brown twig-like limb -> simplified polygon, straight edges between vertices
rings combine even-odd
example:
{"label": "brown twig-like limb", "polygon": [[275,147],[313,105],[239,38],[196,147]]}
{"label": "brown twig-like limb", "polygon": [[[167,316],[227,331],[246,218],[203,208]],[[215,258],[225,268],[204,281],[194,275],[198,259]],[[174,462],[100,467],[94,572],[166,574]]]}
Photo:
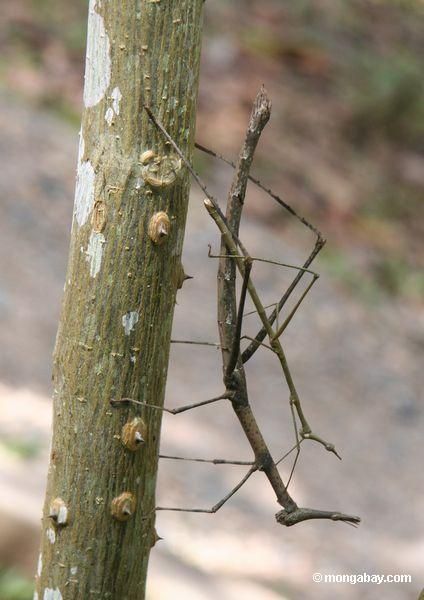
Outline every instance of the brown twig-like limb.
{"label": "brown twig-like limb", "polygon": [[295,459],[294,459],[286,485],[286,489],[287,491],[289,487],[293,477],[297,464],[300,454],[300,441],[296,444],[295,449],[296,447],[296,452]]}
{"label": "brown twig-like limb", "polygon": [[359,524],[361,520],[360,517],[345,514],[338,512],[325,511],[321,510],[306,508],[299,508],[292,512],[288,512],[285,510],[279,511],[276,515],[277,522],[286,526],[291,526],[306,520],[317,519],[328,519],[334,521],[339,521],[354,525],[355,526]]}
{"label": "brown twig-like limb", "polygon": [[[279,338],[290,322],[306,296],[314,284],[319,278],[319,274],[309,269],[290,264],[280,262],[272,260],[249,256],[250,261],[262,262],[288,268],[295,269],[302,272],[311,274],[313,278],[288,316],[279,328],[277,323],[277,331],[274,335],[274,339]],[[212,254],[211,246],[209,243],[208,257],[217,259],[224,258],[238,258],[238,255],[224,255],[220,254],[218,255]],[[265,309],[272,307],[270,306],[278,305],[278,303],[274,303],[271,305],[262,307]],[[258,312],[256,310],[242,315],[245,316]],[[275,318],[278,319],[279,310],[275,310]],[[251,338],[253,342],[260,344],[255,338]],[[271,324],[270,317],[268,320]]]}
{"label": "brown twig-like limb", "polygon": [[[279,301],[277,307],[268,318],[269,323],[272,325],[276,319],[279,313],[282,309],[290,296],[300,281],[304,274],[304,271],[300,271],[296,276]],[[263,341],[267,335],[267,331],[265,327],[262,327],[255,337],[255,341],[250,344],[242,353],[242,359],[243,363],[247,362],[253,355],[259,347],[259,343]],[[303,265],[304,268],[308,268],[321,250],[325,244],[326,240],[320,237],[316,241],[314,248],[309,256],[306,260]]]}
{"label": "brown twig-like limb", "polygon": [[[207,459],[188,457],[182,457],[178,456],[170,455],[159,454],[159,458],[162,459],[176,460],[193,462],[208,463],[216,465],[227,465],[225,464],[240,466],[251,466],[256,463],[253,461],[242,461],[222,459]],[[293,451],[297,449],[298,445],[296,444],[279,459],[274,463],[277,465],[287,458]],[[305,440],[301,439],[299,442],[299,445]]]}
{"label": "brown twig-like limb", "polygon": [[110,404],[114,407],[125,405],[127,406],[133,404],[155,409],[175,415],[185,412],[189,410],[210,404],[218,401],[224,399],[231,399],[231,393],[227,391],[221,395],[217,397],[196,403],[182,406],[177,408],[171,409],[144,402],[129,398],[113,399],[110,400]]}
{"label": "brown twig-like limb", "polygon": [[[318,239],[323,237],[319,230],[296,212],[289,204],[284,201],[269,188],[268,188],[261,183],[259,179],[249,174],[248,179],[277,202],[281,206],[308,228],[316,235]],[[196,142],[195,147],[201,151],[224,162],[236,170],[236,164],[225,157],[221,154],[210,149],[201,144]]]}
{"label": "brown twig-like limb", "polygon": [[286,458],[300,446],[304,440],[300,438],[299,443],[297,443],[280,458],[275,463],[277,466]]}
{"label": "brown twig-like limb", "polygon": [[[256,316],[257,312],[256,309],[254,309],[244,313],[243,317],[245,317],[250,316],[255,314]],[[266,310],[270,308],[275,307],[278,305],[278,302],[275,302],[275,301],[267,305],[264,305],[264,309],[266,309]],[[255,338],[248,338],[250,339],[255,342]]]}
{"label": "brown twig-like limb", "polygon": [[282,324],[277,329],[276,333],[274,335],[275,340],[280,337],[289,324],[306,296],[307,295],[318,278],[318,276],[314,276],[310,282],[289,314]]}
{"label": "brown twig-like limb", "polygon": [[296,413],[292,402],[290,402],[290,410],[292,418],[293,426],[295,437],[296,444],[295,445],[296,453],[286,486],[286,490],[287,490],[291,482],[300,454],[300,445],[301,439],[299,435],[298,426],[296,417]]}
{"label": "brown twig-like limb", "polygon": [[325,446],[326,450],[333,453],[334,454],[341,460],[343,459],[342,458],[338,453],[335,448],[334,444],[330,443],[327,442],[318,436],[311,432],[310,433],[302,431],[300,432],[302,437],[302,438],[316,441],[324,446]]}
{"label": "brown twig-like limb", "polygon": [[232,461],[224,459],[207,459],[184,457],[167,455],[159,454],[159,458],[162,459],[176,460],[193,462],[208,463],[216,465],[226,465],[247,466],[251,466],[255,464],[254,461]]}
{"label": "brown twig-like limb", "polygon": [[178,344],[197,345],[208,346],[217,348],[221,348],[221,346],[219,343],[188,340],[175,340],[171,339],[171,344]]}
{"label": "brown twig-like limb", "polygon": [[245,259],[245,268],[243,282],[240,297],[237,318],[232,347],[225,374],[225,380],[229,380],[235,369],[236,368],[240,353],[240,342],[242,326],[243,314],[245,303],[248,283],[252,265],[252,261],[249,259]]}
{"label": "brown twig-like limb", "polygon": [[[236,241],[243,255],[248,256],[246,249],[239,242],[239,227],[247,188],[248,178],[256,147],[262,132],[270,117],[271,111],[271,103],[263,86],[256,97],[253,106],[244,140],[238,156],[237,163],[227,200],[227,206],[224,219],[222,214],[217,213],[221,219],[226,225],[233,242]],[[218,270],[218,326],[222,345],[227,345],[232,343],[234,339],[236,312],[236,267],[233,260],[226,258],[220,258]],[[221,255],[229,254],[230,250],[221,235]],[[223,352],[224,372],[229,358],[229,352]],[[224,337],[229,343],[224,343]]]}
{"label": "brown twig-like limb", "polygon": [[193,508],[191,509],[187,508],[167,507],[156,507],[156,511],[169,511],[184,512],[199,513],[214,514],[245,484],[252,474],[258,470],[258,466],[254,465],[251,468],[239,483],[223,498],[210,509]]}
{"label": "brown twig-like limb", "polygon": [[[309,269],[302,267],[286,263],[279,262],[274,260],[251,256],[249,254],[249,260],[252,262],[261,262],[274,265],[297,270],[313,275],[317,279],[319,278],[319,274]],[[231,259],[238,258],[238,255],[226,254],[220,254],[216,255],[212,253],[211,245],[208,243],[208,257],[216,259],[225,258],[229,258]],[[275,306],[278,303],[274,303]]]}
{"label": "brown twig-like limb", "polygon": [[[333,444],[327,442],[321,438],[312,434],[312,430],[303,412],[299,396],[296,389],[283,349],[279,340],[274,337],[275,333],[269,322],[264,308],[251,278],[250,277],[248,284],[249,293],[270,340],[271,345],[278,357],[288,386],[290,391],[290,402],[294,405],[302,427],[300,433],[302,437],[308,437],[323,445],[325,449],[333,453],[338,456]],[[228,229],[227,223],[222,219],[209,199],[205,199],[204,204],[208,212],[219,228],[226,245],[231,254],[235,256],[233,259],[237,266],[242,276],[244,275],[244,257],[239,254],[236,244]]]}
{"label": "brown twig-like limb", "polygon": [[[260,345],[265,348],[269,350],[274,353],[275,353],[274,349],[270,346],[266,344],[261,342]],[[246,339],[250,341],[254,340],[255,339],[247,335],[243,335],[240,339]],[[256,311],[255,312],[256,314]]]}
{"label": "brown twig-like limb", "polygon": [[[254,103],[244,142],[240,151],[237,167],[228,197],[225,220],[219,215],[219,220],[225,224],[225,235],[221,229],[222,239],[218,273],[218,327],[222,346],[230,348],[234,352],[222,350],[224,384],[233,392],[232,405],[254,453],[258,468],[264,472],[275,492],[279,503],[288,511],[294,510],[298,507],[287,491],[260,430],[248,400],[246,377],[240,357],[240,338],[243,307],[236,312],[236,271],[234,260],[226,255],[235,248],[238,255],[236,240],[238,235],[239,227],[247,184],[247,178],[259,137],[269,117],[270,107],[265,91],[261,89]],[[251,265],[250,257],[242,248],[243,256],[243,287],[239,305],[244,305],[244,296],[248,288],[250,294],[253,285],[245,270],[250,271]],[[234,354],[236,348],[239,350],[235,361]],[[209,205],[213,207],[213,203],[208,199]],[[232,245],[227,244],[229,237]],[[231,231],[228,237],[229,227]]]}

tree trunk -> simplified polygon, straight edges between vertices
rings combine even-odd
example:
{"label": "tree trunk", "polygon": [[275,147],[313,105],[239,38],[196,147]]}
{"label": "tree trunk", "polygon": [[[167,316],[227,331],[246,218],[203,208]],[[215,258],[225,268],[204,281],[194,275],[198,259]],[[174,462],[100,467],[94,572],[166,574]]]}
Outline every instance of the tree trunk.
{"label": "tree trunk", "polygon": [[203,0],[90,0],[83,117],[81,132],[70,253],[62,311],[54,357],[54,408],[53,433],[35,597],[39,600],[85,600],[94,599],[139,600],[144,598],[149,551],[155,540],[155,490],[162,411],[133,404],[112,407],[109,400],[126,397],[158,406],[163,405],[174,304],[181,276],[180,263],[189,190],[189,174],[149,120],[143,106],[148,105],[190,157],[193,148]]}

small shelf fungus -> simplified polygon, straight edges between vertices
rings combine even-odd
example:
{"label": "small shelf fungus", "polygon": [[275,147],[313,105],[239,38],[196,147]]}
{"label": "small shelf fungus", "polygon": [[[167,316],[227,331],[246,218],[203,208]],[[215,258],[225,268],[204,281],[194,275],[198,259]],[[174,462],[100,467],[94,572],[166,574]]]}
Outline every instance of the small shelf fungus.
{"label": "small shelf fungus", "polygon": [[113,499],[111,505],[111,513],[113,517],[117,520],[122,521],[128,521],[134,513],[136,505],[136,501],[135,497],[132,493],[128,492],[124,492]]}
{"label": "small shelf fungus", "polygon": [[56,497],[52,502],[49,509],[49,518],[59,527],[65,527],[68,523],[68,509],[64,501],[60,497]]}
{"label": "small shelf fungus", "polygon": [[171,225],[170,220],[166,212],[161,211],[154,214],[150,220],[148,228],[148,234],[150,238],[154,244],[159,245],[163,244],[169,235]]}
{"label": "small shelf fungus", "polygon": [[177,156],[171,154],[167,155],[158,155],[152,150],[146,150],[140,157],[141,169],[142,177],[147,184],[154,188],[165,188],[170,186],[175,183],[182,166],[181,159]]}
{"label": "small shelf fungus", "polygon": [[134,452],[140,449],[145,443],[146,439],[147,429],[145,423],[140,417],[136,417],[125,424],[122,429],[121,436],[121,440],[124,446],[130,451]]}

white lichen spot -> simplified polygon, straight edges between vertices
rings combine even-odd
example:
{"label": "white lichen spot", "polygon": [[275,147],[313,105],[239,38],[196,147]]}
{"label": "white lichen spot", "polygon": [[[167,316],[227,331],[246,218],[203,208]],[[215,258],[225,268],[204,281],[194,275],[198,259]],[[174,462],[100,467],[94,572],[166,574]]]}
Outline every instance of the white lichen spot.
{"label": "white lichen spot", "polygon": [[35,591],[33,595],[33,600],[37,600],[39,599],[37,591]]}
{"label": "white lichen spot", "polygon": [[112,107],[109,107],[106,111],[105,115],[105,119],[109,126],[111,126],[112,122],[113,122],[114,112]]}
{"label": "white lichen spot", "polygon": [[89,12],[85,74],[84,97],[85,108],[94,106],[101,101],[110,83],[111,71],[110,44],[109,38],[105,29],[103,17],[95,11],[96,0],[90,0]]}
{"label": "white lichen spot", "polygon": [[127,312],[122,318],[122,324],[124,328],[125,332],[125,335],[130,335],[130,332],[133,330],[139,319],[139,314],[135,311],[130,311],[132,312]]}
{"label": "white lichen spot", "polygon": [[68,514],[68,510],[66,506],[67,505],[61,505],[57,516],[57,524],[59,525],[63,525],[67,523]]}
{"label": "white lichen spot", "polygon": [[89,160],[83,162],[84,151],[85,145],[82,133],[80,133],[76,185],[74,208],[74,215],[77,222],[80,227],[84,225],[93,207],[94,201],[94,188],[95,176],[94,169]]}
{"label": "white lichen spot", "polygon": [[78,567],[76,566],[74,566],[70,568],[70,571],[71,575],[76,575],[78,571]]}
{"label": "white lichen spot", "polygon": [[43,598],[43,600],[63,600],[63,598],[59,588],[51,589],[53,588],[45,588]]}
{"label": "white lichen spot", "polygon": [[131,355],[130,358],[131,363],[135,364],[137,359],[136,360],[136,356],[135,355]]}
{"label": "white lichen spot", "polygon": [[53,543],[54,545],[56,538],[55,530],[52,528],[48,528],[46,531],[46,535],[52,545]]}
{"label": "white lichen spot", "polygon": [[90,161],[86,161],[78,164],[75,198],[74,210],[74,214],[77,222],[80,227],[84,225],[93,207],[94,201],[94,191],[95,173]]}
{"label": "white lichen spot", "polygon": [[90,265],[90,276],[94,278],[100,270],[102,260],[103,248],[106,240],[103,234],[98,232],[92,231],[90,236],[86,253],[86,260]]}
{"label": "white lichen spot", "polygon": [[115,87],[112,92],[111,95],[112,101],[113,99],[112,107],[116,115],[119,115],[120,111],[120,102],[122,98],[122,95],[120,90],[119,87]]}
{"label": "white lichen spot", "polygon": [[112,102],[112,106],[107,108],[105,115],[105,119],[110,127],[112,125],[113,119],[115,115],[119,115],[120,111],[120,102],[122,98],[122,95],[119,87],[115,87],[112,92],[111,95]]}
{"label": "white lichen spot", "polygon": [[40,577],[42,572],[42,553],[40,553],[38,558],[37,571],[37,576]]}
{"label": "white lichen spot", "polygon": [[79,136],[78,156],[78,164],[81,163],[84,155],[85,149],[85,141],[82,133],[82,129],[81,128],[78,134]]}

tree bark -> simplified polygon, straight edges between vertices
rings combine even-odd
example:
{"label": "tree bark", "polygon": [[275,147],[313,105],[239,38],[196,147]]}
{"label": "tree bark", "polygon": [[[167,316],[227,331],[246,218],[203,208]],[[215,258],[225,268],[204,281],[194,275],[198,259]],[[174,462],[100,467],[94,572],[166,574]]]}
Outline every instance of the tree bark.
{"label": "tree bark", "polygon": [[187,155],[192,154],[201,39],[202,0],[90,0],[84,98],[70,254],[61,316],[54,355],[54,404],[53,433],[48,480],[42,523],[42,538],[34,599],[43,600],[141,600],[145,597],[146,575],[150,549],[155,542],[155,490],[162,411],[134,405],[111,408],[110,399],[126,397],[162,407],[165,388],[174,304],[181,276],[180,263],[189,190],[189,174],[151,122],[142,107],[148,104]]}

